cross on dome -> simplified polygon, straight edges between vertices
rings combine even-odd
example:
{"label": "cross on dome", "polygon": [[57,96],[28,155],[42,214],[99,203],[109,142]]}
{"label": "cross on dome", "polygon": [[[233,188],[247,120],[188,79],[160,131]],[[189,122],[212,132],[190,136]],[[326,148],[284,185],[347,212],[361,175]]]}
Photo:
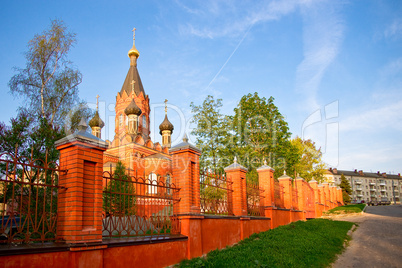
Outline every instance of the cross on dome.
{"label": "cross on dome", "polygon": [[136,63],[135,60],[139,57],[139,53],[135,46],[135,34],[136,28],[133,28],[132,33],[133,31],[133,45],[131,49],[129,50],[128,55],[131,59],[131,56],[134,56],[134,58],[132,58],[132,62],[133,60],[134,62],[130,63],[136,65],[135,63]]}
{"label": "cross on dome", "polygon": [[133,46],[135,43],[135,34],[136,28],[133,28],[132,33],[133,31]]}
{"label": "cross on dome", "polygon": [[98,111],[99,104],[99,100],[98,100],[100,96],[98,94],[96,97],[97,101],[96,106],[96,110]]}
{"label": "cross on dome", "polygon": [[134,92],[135,79],[134,81],[133,79],[131,83],[132,87],[132,91]]}

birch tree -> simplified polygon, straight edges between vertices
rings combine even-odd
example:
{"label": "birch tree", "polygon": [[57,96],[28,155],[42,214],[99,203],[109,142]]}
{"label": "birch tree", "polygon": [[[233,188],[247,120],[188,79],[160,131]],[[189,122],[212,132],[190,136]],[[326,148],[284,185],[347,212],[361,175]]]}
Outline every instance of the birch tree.
{"label": "birch tree", "polygon": [[64,23],[59,20],[52,20],[50,28],[39,34],[35,35],[33,39],[28,42],[28,50],[25,54],[26,62],[25,68],[14,68],[17,72],[9,82],[10,91],[14,96],[25,100],[27,110],[33,115],[39,115],[39,117],[46,118],[50,126],[63,124],[66,116],[71,108],[80,103],[78,96],[78,86],[82,81],[82,76],[79,70],[69,61],[67,57],[70,50],[76,42],[76,34],[68,31]]}

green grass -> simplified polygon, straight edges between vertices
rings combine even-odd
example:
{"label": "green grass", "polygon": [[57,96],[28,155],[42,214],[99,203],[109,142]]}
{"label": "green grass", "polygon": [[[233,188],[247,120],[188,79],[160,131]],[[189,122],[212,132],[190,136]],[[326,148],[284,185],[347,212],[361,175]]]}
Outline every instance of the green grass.
{"label": "green grass", "polygon": [[352,205],[348,205],[337,207],[326,212],[325,214],[340,214],[357,213],[362,212],[366,204],[354,204]]}
{"label": "green grass", "polygon": [[234,246],[226,248],[222,250],[215,250],[208,253],[206,257],[192,259],[183,261],[176,266],[180,267],[327,267],[331,262],[335,261],[336,255],[342,252],[344,241],[350,238],[347,233],[354,223],[348,222],[335,221],[324,219],[314,219],[306,222],[300,221],[276,228],[268,231],[253,235]]}

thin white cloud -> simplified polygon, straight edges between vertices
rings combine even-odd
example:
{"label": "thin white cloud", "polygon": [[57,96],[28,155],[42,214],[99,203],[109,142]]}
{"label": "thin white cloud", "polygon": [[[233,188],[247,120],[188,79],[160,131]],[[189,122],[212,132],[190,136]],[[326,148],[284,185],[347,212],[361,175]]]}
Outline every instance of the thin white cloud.
{"label": "thin white cloud", "polygon": [[365,112],[351,116],[345,119],[340,122],[340,132],[357,131],[373,131],[371,132],[380,131],[394,131],[392,130],[402,131],[402,100],[396,102],[385,105],[382,104],[380,108],[377,108],[365,111]]}
{"label": "thin white cloud", "polygon": [[300,1],[291,0],[293,1],[271,1],[267,5],[265,1],[262,6],[257,7],[246,19],[246,20],[251,26],[257,23],[280,19],[283,16],[295,11],[298,6]]}
{"label": "thin white cloud", "polygon": [[323,76],[327,68],[334,60],[338,54],[342,43],[344,32],[344,25],[340,11],[341,6],[339,2],[331,1],[323,1],[315,3],[309,3],[302,7],[303,23],[304,59],[297,68],[296,79],[296,91],[300,93],[306,97],[307,101],[303,106],[315,109],[319,107],[316,99],[316,95]]}
{"label": "thin white cloud", "polygon": [[400,152],[402,149],[402,144],[397,144],[393,147],[386,146],[386,144],[382,143],[373,144],[351,148],[344,151],[341,148],[341,153],[340,162],[338,167],[341,169],[352,170],[356,169],[361,170],[368,172],[378,172],[376,171],[385,172],[397,173],[401,171],[393,168],[399,164],[402,160],[402,155]]}
{"label": "thin white cloud", "polygon": [[191,8],[180,1],[178,0],[176,0],[175,3],[181,8],[187,12],[194,15],[199,15],[203,12],[199,9],[195,9]]}
{"label": "thin white cloud", "polygon": [[393,60],[389,63],[383,68],[380,71],[381,78],[384,80],[386,79],[393,78],[396,76],[400,76],[402,73],[402,58],[398,58]]}
{"label": "thin white cloud", "polygon": [[[202,38],[207,38],[211,39],[228,36],[236,37],[242,34],[252,26],[258,23],[279,19],[283,16],[292,12],[297,8],[300,2],[295,0],[289,1],[247,1],[240,3],[237,1],[221,1],[209,0],[201,3],[199,8],[190,8],[181,2],[177,1],[179,7],[183,8],[187,12],[195,16],[194,18],[195,24],[191,22],[179,26],[179,30],[181,34],[187,34],[196,36]],[[200,27],[197,25],[205,25]]]}
{"label": "thin white cloud", "polygon": [[399,19],[396,19],[386,28],[384,32],[384,36],[387,38],[389,38],[393,37],[398,38],[402,37],[402,19],[398,18]]}
{"label": "thin white cloud", "polygon": [[378,73],[379,73],[378,81],[376,86],[377,90],[372,95],[370,99],[375,101],[369,103],[375,103],[376,107],[360,112],[356,112],[351,116],[346,118],[340,122],[340,130],[344,132],[353,131],[371,131],[369,132],[383,131],[384,129],[396,131],[402,131],[402,97],[401,93],[402,85],[402,58],[396,58],[391,61],[380,69]]}

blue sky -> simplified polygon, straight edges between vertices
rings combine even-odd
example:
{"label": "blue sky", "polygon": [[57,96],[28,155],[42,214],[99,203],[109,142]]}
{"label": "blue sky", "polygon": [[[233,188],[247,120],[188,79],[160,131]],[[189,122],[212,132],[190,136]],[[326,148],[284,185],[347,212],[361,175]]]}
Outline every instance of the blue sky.
{"label": "blue sky", "polygon": [[[263,97],[273,96],[280,111],[286,118],[293,136],[313,139],[324,151],[324,160],[333,168],[402,173],[402,1],[394,1],[224,1],[39,1],[15,1],[0,2],[0,88],[2,95],[0,121],[7,121],[16,115],[16,108],[24,103],[9,94],[8,82],[14,73],[13,67],[24,67],[25,61],[23,53],[29,40],[50,26],[50,19],[62,19],[71,31],[76,33],[78,42],[68,56],[83,74],[83,82],[79,88],[81,97],[94,107],[96,94],[100,95],[102,117],[106,124],[102,134],[103,138],[112,139],[114,132],[114,106],[116,93],[120,90],[129,67],[128,51],[132,45],[132,28],[136,27],[136,46],[140,53],[138,67],[145,90],[151,100],[153,127],[157,128],[163,118],[163,100],[169,99],[169,117],[175,126],[173,140],[177,143],[186,131],[192,131],[190,103],[201,104],[208,94],[223,99],[222,113],[230,114],[242,96],[256,91]],[[154,131],[153,141],[161,141],[158,131]]]}

